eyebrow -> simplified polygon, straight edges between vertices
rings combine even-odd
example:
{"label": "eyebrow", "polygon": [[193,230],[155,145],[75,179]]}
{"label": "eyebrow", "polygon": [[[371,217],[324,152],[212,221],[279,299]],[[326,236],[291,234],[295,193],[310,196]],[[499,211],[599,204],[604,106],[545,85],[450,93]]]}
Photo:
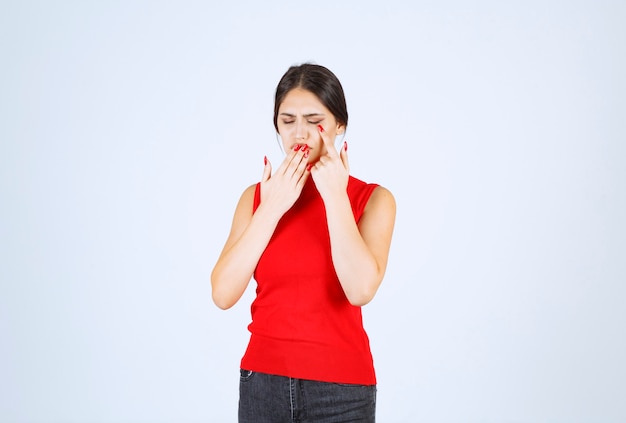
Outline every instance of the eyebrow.
{"label": "eyebrow", "polygon": [[[306,118],[319,116],[323,117],[326,116],[322,113],[309,113],[302,116]],[[296,115],[284,112],[283,112],[279,114],[282,116],[292,117],[296,117]]]}

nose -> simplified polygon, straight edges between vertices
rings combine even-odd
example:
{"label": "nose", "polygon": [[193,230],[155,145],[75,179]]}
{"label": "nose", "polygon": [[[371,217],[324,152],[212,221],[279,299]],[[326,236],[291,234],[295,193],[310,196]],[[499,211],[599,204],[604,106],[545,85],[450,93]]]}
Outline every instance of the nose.
{"label": "nose", "polygon": [[299,140],[303,140],[307,138],[307,128],[305,123],[298,120],[296,123],[295,134],[296,139]]}

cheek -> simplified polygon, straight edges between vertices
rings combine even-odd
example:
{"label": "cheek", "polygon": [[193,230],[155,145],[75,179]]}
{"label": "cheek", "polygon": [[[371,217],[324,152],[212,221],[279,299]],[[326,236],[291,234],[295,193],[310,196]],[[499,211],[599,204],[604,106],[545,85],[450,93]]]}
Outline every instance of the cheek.
{"label": "cheek", "polygon": [[318,156],[322,154],[324,149],[323,141],[319,137],[315,136],[311,136],[307,141],[307,144],[312,148],[316,156]]}

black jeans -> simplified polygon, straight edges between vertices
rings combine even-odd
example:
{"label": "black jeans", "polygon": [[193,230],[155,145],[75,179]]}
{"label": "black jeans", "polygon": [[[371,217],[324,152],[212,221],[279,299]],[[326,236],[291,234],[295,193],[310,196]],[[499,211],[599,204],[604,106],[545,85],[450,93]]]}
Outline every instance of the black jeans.
{"label": "black jeans", "polygon": [[240,379],[239,423],[303,423],[308,422],[325,423],[354,422],[371,423],[375,422],[376,385],[356,385],[331,383],[305,380],[248,371],[241,369]]}

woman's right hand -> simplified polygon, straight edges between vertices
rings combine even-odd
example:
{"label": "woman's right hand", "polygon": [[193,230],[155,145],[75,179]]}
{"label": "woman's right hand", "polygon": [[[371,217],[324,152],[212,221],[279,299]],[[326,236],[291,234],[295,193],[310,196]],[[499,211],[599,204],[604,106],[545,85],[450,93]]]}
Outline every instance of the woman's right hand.
{"label": "woman's right hand", "polygon": [[221,308],[227,309],[236,303],[243,294],[257,266],[259,260],[270,240],[278,223],[286,211],[290,209],[299,197],[310,172],[307,168],[308,148],[302,144],[289,152],[285,159],[274,175],[271,175],[271,164],[266,160],[263,176],[261,182],[261,203],[253,214],[253,206],[256,184],[249,187],[243,194],[237,206],[229,236],[211,275],[213,301]]}
{"label": "woman's right hand", "polygon": [[266,158],[263,175],[261,181],[261,202],[259,207],[267,208],[280,217],[291,208],[299,197],[304,185],[310,174],[307,164],[307,159],[309,155],[309,150],[307,144],[297,144],[289,152],[280,166],[272,176],[272,171],[271,164]]}

